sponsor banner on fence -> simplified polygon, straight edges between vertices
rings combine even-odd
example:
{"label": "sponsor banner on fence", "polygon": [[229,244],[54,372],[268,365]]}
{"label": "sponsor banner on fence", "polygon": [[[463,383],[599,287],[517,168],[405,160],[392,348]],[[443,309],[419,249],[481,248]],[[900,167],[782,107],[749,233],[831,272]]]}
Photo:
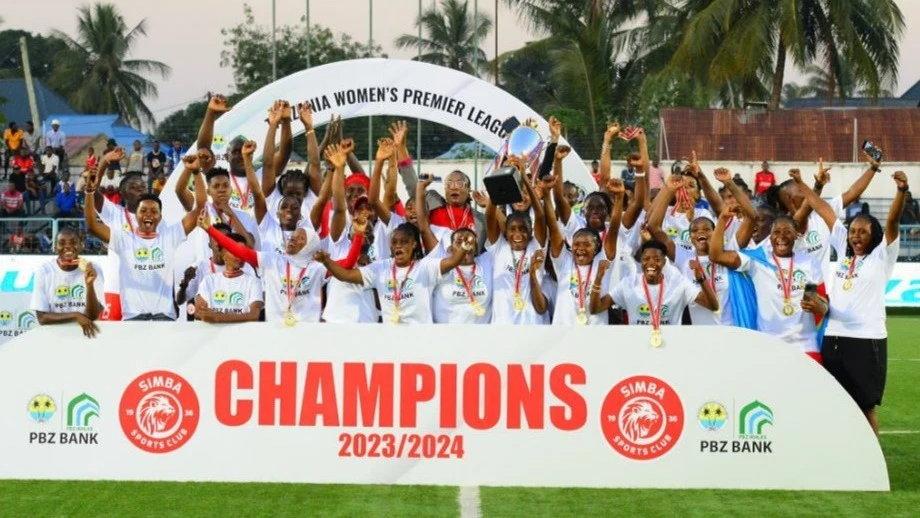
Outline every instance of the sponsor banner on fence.
{"label": "sponsor banner on fence", "polygon": [[598,327],[301,325],[293,328],[254,323],[231,326],[137,323],[103,323],[98,340],[84,340],[77,326],[54,326],[27,333],[0,347],[0,459],[0,478],[235,481],[589,487],[724,488],[839,490],[889,490],[886,464],[877,441],[861,412],[830,375],[800,352],[765,335],[735,328],[691,327],[665,329],[662,349],[649,347],[649,327]]}

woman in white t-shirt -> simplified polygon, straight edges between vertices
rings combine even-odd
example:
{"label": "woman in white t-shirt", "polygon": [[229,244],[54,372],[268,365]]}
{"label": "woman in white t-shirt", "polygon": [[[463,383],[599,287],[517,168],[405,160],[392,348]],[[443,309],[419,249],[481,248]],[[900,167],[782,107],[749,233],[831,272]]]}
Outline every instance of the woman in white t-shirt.
{"label": "woman in white t-shirt", "polygon": [[[547,230],[542,203],[532,204],[534,220],[526,212],[514,212],[501,219],[497,207],[488,199],[485,214],[487,232],[486,249],[492,256],[492,308],[491,323],[540,325],[549,323],[551,315],[548,298],[542,288],[546,276],[543,268],[545,255],[541,248],[545,244]],[[531,186],[525,181],[524,189],[531,193],[532,199],[536,198]]]}
{"label": "woman in white t-shirt", "polygon": [[710,260],[717,264],[734,270],[747,272],[753,281],[757,303],[757,330],[776,337],[820,362],[820,357],[815,314],[826,315],[828,310],[827,301],[817,293],[816,287],[822,283],[822,271],[820,261],[807,254],[794,251],[797,235],[795,222],[789,216],[779,216],[775,219],[769,239],[771,246],[739,252],[724,249],[724,226],[733,215],[727,210],[722,213],[710,240]]}
{"label": "woman in white t-shirt", "polygon": [[836,251],[837,259],[830,267],[831,274],[827,280],[830,306],[827,327],[821,350],[824,366],[848,392],[866,416],[874,431],[878,435],[879,426],[875,407],[881,404],[887,373],[887,341],[885,291],[899,254],[899,221],[906,202],[906,192],[910,189],[905,172],[899,171],[892,176],[897,186],[884,229],[877,219],[867,214],[859,214],[845,227],[838,219],[835,211],[796,176],[796,181],[807,202],[824,221],[830,230],[829,244]]}
{"label": "woman in white t-shirt", "polygon": [[357,269],[350,269],[334,262],[327,253],[320,251],[315,256],[316,261],[321,262],[336,279],[362,286],[367,290],[374,289],[378,292],[384,324],[424,324],[433,322],[431,303],[432,294],[441,276],[459,265],[467,253],[474,249],[475,243],[467,233],[463,245],[453,250],[451,257],[443,258],[437,252],[423,256],[423,247],[418,229],[412,224],[401,224],[390,235],[391,258],[377,261]]}
{"label": "woman in white t-shirt", "polygon": [[35,274],[30,307],[35,312],[39,325],[50,325],[76,321],[81,327],[86,338],[95,337],[99,330],[94,322],[105,309],[102,270],[93,263],[79,256],[83,246],[83,241],[75,229],[64,227],[58,233],[55,244],[57,259],[40,265]]}
{"label": "woman in white t-shirt", "polygon": [[[594,286],[601,286],[606,271],[599,268],[599,262],[603,260],[612,261],[616,257],[617,241],[622,215],[625,186],[621,180],[611,179],[606,187],[614,199],[607,232],[604,238],[593,228],[587,227],[577,231],[573,236],[570,250],[565,247],[563,234],[556,225],[549,225],[550,254],[557,280],[557,288],[553,318],[553,325],[608,325],[607,307],[593,312],[589,306]],[[547,221],[555,221],[555,210],[551,196],[545,196],[543,202]],[[544,190],[548,192],[557,179],[553,178],[544,179]]]}
{"label": "woman in white t-shirt", "polygon": [[[592,310],[605,310],[615,303],[626,310],[630,325],[652,325],[650,344],[654,347],[659,347],[665,342],[661,329],[661,325],[681,325],[683,310],[691,303],[695,303],[711,311],[719,309],[719,302],[709,284],[700,282],[697,286],[681,274],[679,270],[667,263],[667,246],[660,241],[651,240],[643,243],[638,252],[641,272],[628,277],[617,284],[609,295],[592,297]],[[698,269],[693,273],[698,282],[702,279],[702,270]],[[602,263],[601,268],[606,269],[607,265]]]}
{"label": "woman in white t-shirt", "polygon": [[[195,300],[195,319],[210,323],[233,323],[258,321],[263,304],[262,282],[259,278],[243,269],[244,262],[223,248],[222,255],[224,271],[206,276],[199,287]],[[226,237],[243,246],[246,242],[244,237],[235,233],[230,233]]]}

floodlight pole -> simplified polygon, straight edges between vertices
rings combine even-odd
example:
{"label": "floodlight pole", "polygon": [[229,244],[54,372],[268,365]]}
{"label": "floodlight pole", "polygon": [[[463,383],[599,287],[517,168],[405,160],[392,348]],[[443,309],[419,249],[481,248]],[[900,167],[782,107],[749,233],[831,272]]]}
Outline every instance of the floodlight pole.
{"label": "floodlight pole", "polygon": [[275,82],[277,78],[277,60],[276,37],[276,1],[272,0],[272,43],[271,47],[272,51],[272,82]]}

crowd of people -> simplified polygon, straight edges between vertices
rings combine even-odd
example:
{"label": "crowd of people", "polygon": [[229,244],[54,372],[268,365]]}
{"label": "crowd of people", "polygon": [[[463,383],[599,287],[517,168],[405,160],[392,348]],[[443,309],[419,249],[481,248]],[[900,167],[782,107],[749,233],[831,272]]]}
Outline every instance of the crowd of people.
{"label": "crowd of people", "polygon": [[[161,198],[149,192],[142,174],[128,171],[119,183],[120,204],[100,194],[111,164],[121,163],[127,152],[119,148],[106,153],[86,181],[84,211],[88,232],[107,243],[120,277],[121,312],[123,320],[170,321],[186,318],[211,323],[266,321],[293,327],[306,323],[605,325],[649,325],[651,346],[658,347],[678,337],[667,325],[735,325],[769,334],[822,363],[846,387],[877,430],[874,408],[880,404],[885,381],[886,340],[884,291],[898,254],[900,217],[907,199],[908,181],[903,171],[879,176],[881,164],[867,155],[868,168],[844,193],[825,201],[819,194],[832,177],[820,161],[811,186],[799,171],[754,193],[727,169],[704,172],[694,156],[649,190],[651,163],[643,131],[608,126],[597,172],[598,190],[587,193],[564,178],[563,161],[571,149],[559,143],[562,122],[551,117],[549,140],[538,168],[512,155],[504,163],[522,171],[522,202],[496,206],[485,192],[472,190],[469,176],[457,170],[443,178],[443,195],[429,188],[440,178],[417,174],[406,144],[409,128],[404,121],[392,123],[389,137],[379,140],[371,174],[363,172],[339,119],[332,119],[321,142],[316,136],[311,106],[277,101],[270,106],[259,168],[256,142],[238,139],[230,143],[228,157],[215,156],[211,147],[216,119],[231,108],[222,96],[212,97],[198,135],[197,151],[184,155],[174,193],[187,213],[174,225],[163,222]],[[77,321],[87,337],[95,337],[102,304],[102,268],[80,256],[83,239],[71,229],[57,234],[56,255],[37,275],[32,303],[41,325]],[[844,210],[874,181],[889,181],[894,199],[885,222],[860,212],[844,224]],[[295,108],[307,142],[307,170],[286,170],[291,151]],[[636,150],[626,158],[630,179],[612,177],[611,148],[615,138],[629,140]],[[177,265],[177,248],[188,240],[195,253],[194,265]],[[81,278],[86,289],[62,295],[55,288]],[[402,201],[397,193],[400,180],[410,196]]]}

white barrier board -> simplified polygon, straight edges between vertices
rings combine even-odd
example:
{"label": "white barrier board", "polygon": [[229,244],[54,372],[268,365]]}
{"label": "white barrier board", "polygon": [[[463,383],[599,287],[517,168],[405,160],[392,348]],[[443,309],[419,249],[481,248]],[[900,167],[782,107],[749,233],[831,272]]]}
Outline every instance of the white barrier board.
{"label": "white barrier board", "polygon": [[649,348],[649,327],[592,328],[477,326],[304,325],[289,329],[270,324],[215,326],[203,324],[103,323],[99,339],[85,340],[76,325],[45,327],[0,346],[0,460],[0,478],[234,481],[592,487],[811,489],[816,490],[889,490],[886,466],[880,447],[861,413],[832,377],[808,357],[764,335],[732,328],[666,328],[664,348]]}

